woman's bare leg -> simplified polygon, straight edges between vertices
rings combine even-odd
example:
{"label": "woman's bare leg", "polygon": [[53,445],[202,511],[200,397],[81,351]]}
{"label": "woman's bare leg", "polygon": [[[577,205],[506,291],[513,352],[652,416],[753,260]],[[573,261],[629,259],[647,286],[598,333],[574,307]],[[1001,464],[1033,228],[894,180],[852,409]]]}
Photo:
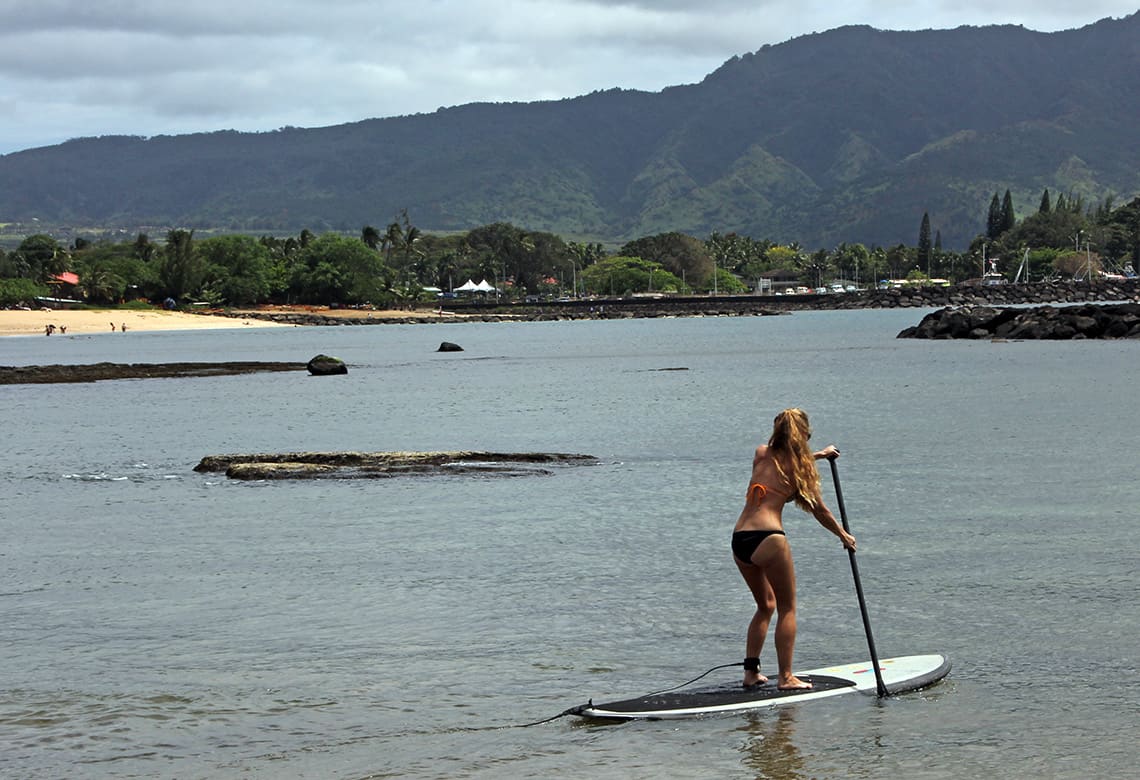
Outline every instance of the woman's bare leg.
{"label": "woman's bare leg", "polygon": [[796,634],[796,594],[794,566],[789,545],[785,536],[774,536],[765,539],[752,555],[753,568],[757,568],[774,596],[777,618],[775,641],[779,674],[778,687],[782,689],[804,689],[812,687],[811,683],[799,679],[793,675],[793,659]]}
{"label": "woman's bare leg", "polygon": [[[743,564],[739,559],[734,559],[752,594],[757,605],[757,609],[749,624],[746,640],[746,657],[759,657],[764,643],[776,602],[774,593],[761,568],[753,565]],[[744,670],[743,686],[752,686],[767,682],[768,678],[757,671]]]}

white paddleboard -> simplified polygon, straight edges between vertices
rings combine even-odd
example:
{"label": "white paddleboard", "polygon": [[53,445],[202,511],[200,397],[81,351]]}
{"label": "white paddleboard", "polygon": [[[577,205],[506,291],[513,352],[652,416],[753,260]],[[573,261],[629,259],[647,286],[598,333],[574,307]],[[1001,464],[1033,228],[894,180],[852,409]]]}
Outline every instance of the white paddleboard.
{"label": "white paddleboard", "polygon": [[[591,702],[574,709],[571,713],[584,717],[614,719],[656,719],[681,718],[720,713],[743,711],[802,702],[856,692],[873,695],[877,693],[877,681],[870,661],[796,672],[796,677],[814,684],[813,689],[782,691],[777,688],[774,676],[768,683],[748,689],[743,688],[737,679],[736,684],[683,691],[669,691],[629,699],[598,704]],[[930,654],[880,659],[880,672],[888,693],[894,694],[926,687],[945,677],[952,668],[949,659],[939,654]]]}

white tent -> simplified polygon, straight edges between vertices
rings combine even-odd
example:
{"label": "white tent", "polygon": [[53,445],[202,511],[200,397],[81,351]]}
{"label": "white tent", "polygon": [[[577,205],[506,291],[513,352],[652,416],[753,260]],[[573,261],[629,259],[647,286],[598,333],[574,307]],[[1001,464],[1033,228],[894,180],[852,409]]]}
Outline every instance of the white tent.
{"label": "white tent", "polygon": [[477,285],[469,278],[466,283],[457,288],[454,289],[454,292],[471,292],[482,289]]}
{"label": "white tent", "polygon": [[492,292],[496,291],[494,287],[487,282],[484,278],[477,286],[476,284],[475,290],[482,292]]}

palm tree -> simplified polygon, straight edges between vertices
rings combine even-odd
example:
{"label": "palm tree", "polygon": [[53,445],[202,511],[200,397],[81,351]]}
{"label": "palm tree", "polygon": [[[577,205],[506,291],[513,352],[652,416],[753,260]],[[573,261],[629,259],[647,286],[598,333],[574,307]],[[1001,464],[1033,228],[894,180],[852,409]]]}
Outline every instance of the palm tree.
{"label": "palm tree", "polygon": [[175,299],[197,292],[201,279],[201,264],[193,244],[193,230],[172,229],[168,231],[160,275],[166,294]]}
{"label": "palm tree", "polygon": [[70,258],[65,248],[60,246],[55,239],[45,234],[35,234],[24,239],[13,254],[16,264],[23,263],[27,274],[39,282],[46,282],[56,275],[68,271]]}
{"label": "palm tree", "polygon": [[381,244],[385,252],[385,263],[391,267],[391,255],[394,248],[401,245],[403,241],[403,230],[398,222],[393,222],[388,225]]}
{"label": "palm tree", "polygon": [[146,233],[139,233],[136,238],[133,245],[133,254],[141,261],[148,262],[153,258],[156,252],[157,248],[155,243],[151,241]]}
{"label": "palm tree", "polygon": [[81,287],[87,299],[102,302],[111,302],[123,292],[123,282],[119,277],[102,264],[96,264],[89,268],[83,276]]}
{"label": "palm tree", "polygon": [[411,266],[411,254],[421,255],[415,244],[420,241],[420,230],[413,226],[408,225],[403,231],[403,236],[400,245],[403,252],[403,258],[402,263],[404,272],[407,273]]}
{"label": "palm tree", "polygon": [[367,225],[362,229],[361,238],[362,242],[371,249],[377,250],[383,239],[379,231],[375,226]]}

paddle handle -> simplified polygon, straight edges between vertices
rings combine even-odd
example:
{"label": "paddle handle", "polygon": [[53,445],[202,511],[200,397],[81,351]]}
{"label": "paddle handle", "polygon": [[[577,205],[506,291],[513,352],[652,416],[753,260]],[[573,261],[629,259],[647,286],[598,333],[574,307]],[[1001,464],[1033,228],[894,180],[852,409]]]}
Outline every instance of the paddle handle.
{"label": "paddle handle", "polygon": [[[877,694],[880,698],[889,695],[883,680],[871,628],[854,549],[848,549],[849,558],[863,622],[868,643],[871,660],[876,681]],[[849,525],[836,463],[836,458],[833,456],[828,458],[830,466],[843,528],[846,532],[850,533]]]}

